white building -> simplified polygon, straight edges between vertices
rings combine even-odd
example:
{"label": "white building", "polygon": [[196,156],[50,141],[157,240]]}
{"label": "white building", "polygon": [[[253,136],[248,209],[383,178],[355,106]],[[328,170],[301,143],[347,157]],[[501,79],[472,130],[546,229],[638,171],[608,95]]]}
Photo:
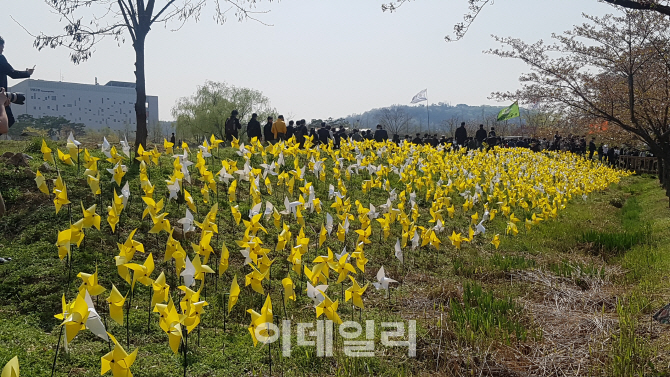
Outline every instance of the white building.
{"label": "white building", "polygon": [[[17,119],[20,114],[27,114],[37,118],[48,116],[62,117],[74,123],[82,123],[88,127],[95,129],[101,129],[107,127],[114,130],[135,130],[136,124],[135,104],[136,100],[135,83],[111,81],[104,85],[96,85],[28,79],[13,86],[10,91],[25,93],[26,97],[25,105],[12,104],[12,112]],[[147,96],[147,124],[148,128],[158,124],[158,96]]]}

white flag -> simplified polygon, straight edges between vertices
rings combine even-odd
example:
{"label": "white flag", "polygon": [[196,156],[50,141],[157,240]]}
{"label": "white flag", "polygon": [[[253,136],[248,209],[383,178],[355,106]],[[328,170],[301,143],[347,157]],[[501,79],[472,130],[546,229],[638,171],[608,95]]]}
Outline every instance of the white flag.
{"label": "white flag", "polygon": [[413,97],[411,102],[412,104],[417,103],[424,101],[427,101],[427,89],[425,89],[421,91]]}

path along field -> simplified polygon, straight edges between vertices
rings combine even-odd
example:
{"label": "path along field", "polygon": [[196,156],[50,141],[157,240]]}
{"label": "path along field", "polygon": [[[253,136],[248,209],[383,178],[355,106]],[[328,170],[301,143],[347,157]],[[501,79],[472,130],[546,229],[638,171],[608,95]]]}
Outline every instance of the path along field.
{"label": "path along field", "polygon": [[[98,376],[114,343],[105,340],[88,313],[92,303],[101,323],[127,353],[138,351],[130,369],[135,376],[173,376],[187,374],[191,376],[270,375],[299,375],[655,375],[668,370],[666,326],[652,321],[650,316],[666,304],[670,229],[667,200],[653,177],[635,177],[568,154],[536,153],[519,149],[466,152],[407,146],[363,144],[346,146],[339,150],[273,146],[198,147],[153,150],[137,157],[144,161],[133,164],[127,155],[84,142],[79,149],[49,144],[59,169],[43,173],[47,193],[39,191],[34,172],[43,161],[42,140],[26,143],[2,142],[0,150],[31,154],[31,171],[0,164],[0,179],[8,213],[0,222],[0,257],[11,257],[13,261],[0,265],[0,366],[18,355],[23,376],[50,375],[59,335],[71,340],[56,358],[55,375]],[[298,346],[295,328],[299,322],[315,324],[317,317],[334,321],[333,356],[321,357],[316,346]],[[366,321],[373,321],[374,357],[348,357],[337,322],[359,322],[363,330],[357,340],[366,340]],[[416,321],[416,356],[408,357],[408,347],[382,345],[381,322],[403,322],[407,328],[410,320]],[[255,342],[250,331],[268,321],[280,326],[285,319],[292,322],[290,358],[282,355],[282,338],[270,346]],[[388,292],[374,287],[381,266],[392,282]],[[237,302],[229,296],[234,279],[240,286]],[[189,267],[193,260],[196,280],[190,285]],[[64,164],[78,154],[80,163]],[[88,315],[89,330],[80,326]],[[127,181],[129,197],[122,197]],[[99,231],[94,213],[101,216]],[[188,222],[187,207],[195,220]]]}

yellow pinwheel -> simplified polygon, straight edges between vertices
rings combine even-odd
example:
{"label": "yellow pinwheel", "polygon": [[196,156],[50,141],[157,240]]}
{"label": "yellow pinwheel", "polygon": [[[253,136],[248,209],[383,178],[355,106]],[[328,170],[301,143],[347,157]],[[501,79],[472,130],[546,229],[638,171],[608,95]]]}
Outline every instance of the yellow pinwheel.
{"label": "yellow pinwheel", "polygon": [[19,372],[20,370],[19,365],[19,361],[17,356],[15,356],[4,366],[0,375],[2,377],[19,377]]}
{"label": "yellow pinwheel", "polygon": [[168,335],[170,347],[175,354],[178,354],[179,350],[179,346],[182,340],[182,330],[180,321],[183,321],[183,316],[179,315],[171,298],[168,299],[168,304],[157,304],[152,312],[158,312],[160,315],[160,319],[159,324],[162,330]]}
{"label": "yellow pinwheel", "polygon": [[461,243],[466,239],[462,238],[461,233],[455,233],[455,231],[452,231],[452,235],[448,237],[452,244],[454,246],[458,249],[462,248],[461,247]]}
{"label": "yellow pinwheel", "polygon": [[115,232],[115,228],[118,223],[119,223],[120,211],[116,211],[115,206],[109,206],[107,207],[108,211],[107,221],[110,226],[112,230],[112,232]]}
{"label": "yellow pinwheel", "polygon": [[52,153],[52,149],[50,149],[44,139],[42,139],[41,153],[43,153],[43,160],[46,162],[51,162],[55,164],[55,162]]}
{"label": "yellow pinwheel", "polygon": [[80,331],[84,329],[89,315],[88,306],[83,295],[80,294],[68,308],[67,314],[64,319],[61,325],[65,328],[66,341],[70,343],[78,333]]}
{"label": "yellow pinwheel", "polygon": [[166,141],[168,140],[164,138],[164,145],[165,153],[170,155],[174,153],[173,149],[174,145],[174,143]]}
{"label": "yellow pinwheel", "polygon": [[62,206],[70,204],[68,198],[66,185],[62,181],[60,174],[55,183],[54,192],[55,195],[54,202],[57,214],[59,212]]}
{"label": "yellow pinwheel", "polygon": [[83,228],[87,228],[94,227],[100,231],[100,227],[101,217],[96,213],[96,209],[97,205],[95,204],[88,208],[89,209],[84,209],[82,201],[81,205],[83,213]]}
{"label": "yellow pinwheel", "polygon": [[497,250],[500,244],[500,238],[499,234],[496,234],[491,242],[491,244],[493,244]]}
{"label": "yellow pinwheel", "polygon": [[119,187],[121,186],[121,182],[126,173],[126,166],[121,164],[121,162],[118,162],[114,167],[113,169],[107,169],[110,173],[112,176],[112,182],[116,182]]}
{"label": "yellow pinwheel", "polygon": [[169,220],[165,218],[168,213],[163,213],[156,215],[150,214],[154,225],[148,232],[154,234],[164,231],[168,233],[172,232]]}
{"label": "yellow pinwheel", "polygon": [[238,208],[240,207],[237,204],[236,206],[232,206],[230,207],[231,209],[232,215],[235,220],[236,224],[239,225],[241,219],[241,215]]}
{"label": "yellow pinwheel", "polygon": [[290,300],[296,301],[296,294],[294,290],[294,285],[290,275],[283,279],[282,280],[282,284],[284,292],[284,303],[285,305],[289,302],[287,301]]}
{"label": "yellow pinwheel", "polygon": [[224,242],[222,245],[222,251],[219,266],[219,276],[221,276],[226,272],[229,267],[229,251],[227,247]]}
{"label": "yellow pinwheel", "polygon": [[239,296],[241,290],[237,282],[237,278],[235,274],[231,286],[229,293],[228,306],[228,312],[229,314],[236,303],[237,303]]}
{"label": "yellow pinwheel", "polygon": [[174,228],[170,233],[170,234],[166,243],[166,251],[164,257],[164,261],[166,262],[173,258],[175,259],[176,273],[179,274],[184,267],[186,257],[186,253],[179,241],[175,240],[172,235],[174,230]]}
{"label": "yellow pinwheel", "polygon": [[157,216],[158,212],[162,211],[163,207],[164,207],[164,203],[163,199],[157,202],[154,201],[153,198],[144,196],[146,197],[142,197],[142,199],[145,203],[147,207],[145,209],[143,212],[142,219],[146,218],[147,213],[153,216]]}
{"label": "yellow pinwheel", "polygon": [[128,263],[124,265],[124,266],[133,271],[133,278],[131,286],[131,289],[134,289],[135,283],[138,282],[146,286],[152,285],[153,281],[150,277],[155,267],[153,258],[152,253],[149,253],[143,265],[135,264],[137,263]]}
{"label": "yellow pinwheel", "polygon": [[132,373],[130,369],[137,357],[138,349],[136,349],[129,355],[112,335],[108,333],[109,338],[114,342],[114,349],[101,358],[101,376],[111,370],[113,377],[132,377]]}
{"label": "yellow pinwheel", "polygon": [[265,302],[261,310],[261,314],[251,309],[246,310],[251,316],[251,323],[248,329],[252,337],[252,338],[255,347],[258,343],[257,334],[263,337],[259,340],[263,343],[266,343],[271,336],[269,327],[268,325],[273,323],[273,316],[270,295],[267,295]]}
{"label": "yellow pinwheel", "polygon": [[35,181],[39,190],[44,193],[44,194],[49,195],[49,190],[44,177],[39,170],[36,173]]}
{"label": "yellow pinwheel", "polygon": [[351,276],[348,276],[352,282],[352,286],[345,291],[345,301],[347,302],[351,299],[353,299],[353,304],[361,309],[364,309],[362,298],[362,296],[370,284],[368,282],[364,287],[360,287],[356,280]]}
{"label": "yellow pinwheel", "polygon": [[124,316],[123,309],[126,297],[122,295],[113,284],[111,294],[107,299],[109,306],[109,313],[111,318],[116,322],[122,326],[124,321]]}
{"label": "yellow pinwheel", "polygon": [[207,263],[211,253],[214,251],[211,245],[210,245],[213,233],[208,231],[202,231],[200,240],[198,245],[191,243],[192,248],[198,255],[202,255],[204,258],[203,263]]}
{"label": "yellow pinwheel", "polygon": [[339,260],[329,263],[329,266],[334,272],[339,274],[338,277],[337,283],[340,283],[345,280],[349,273],[356,273],[354,267],[348,262],[350,255],[346,253],[340,256]]}
{"label": "yellow pinwheel", "polygon": [[190,333],[199,325],[201,320],[201,316],[204,311],[204,307],[209,305],[206,301],[198,301],[189,306],[187,310],[187,315],[184,319],[183,322],[187,329],[187,332]]}
{"label": "yellow pinwheel", "polygon": [[373,227],[369,226],[367,228],[363,229],[359,229],[355,231],[358,235],[358,237],[357,244],[362,242],[365,244],[369,244],[372,242],[368,239],[371,235],[372,228]]}
{"label": "yellow pinwheel", "polygon": [[170,285],[166,284],[166,280],[164,272],[160,272],[162,273],[153,281],[152,286],[153,291],[151,307],[155,307],[156,305],[163,302],[167,302],[170,296],[169,295]]}
{"label": "yellow pinwheel", "polygon": [[74,166],[75,164],[70,154],[65,154],[57,148],[57,152],[59,160],[65,164],[67,165]]}
{"label": "yellow pinwheel", "polygon": [[191,210],[196,213],[198,213],[197,208],[195,204],[194,200],[190,193],[184,188],[184,199],[186,203]]}
{"label": "yellow pinwheel", "polygon": [[322,291],[320,289],[319,292],[323,295],[324,299],[316,306],[316,317],[318,318],[324,314],[330,320],[337,324],[341,324],[343,323],[338,314],[337,315],[337,311],[339,304],[339,299],[334,302]]}
{"label": "yellow pinwheel", "polygon": [[82,279],[82,283],[79,289],[79,293],[83,294],[84,291],[88,291],[91,296],[97,296],[101,294],[105,291],[105,288],[98,284],[98,270],[96,265],[96,270],[94,274],[90,274],[81,272],[76,276]]}
{"label": "yellow pinwheel", "polygon": [[101,194],[100,183],[100,177],[99,173],[94,176],[90,175],[86,175],[87,183],[93,195],[99,195]]}
{"label": "yellow pinwheel", "polygon": [[327,231],[324,225],[322,224],[321,230],[319,236],[319,246],[320,248],[325,241],[326,241],[327,237]]}
{"label": "yellow pinwheel", "polygon": [[264,290],[262,285],[262,281],[267,277],[268,271],[261,273],[253,264],[249,264],[253,271],[245,276],[245,286],[251,285],[252,289],[260,294],[264,294]]}

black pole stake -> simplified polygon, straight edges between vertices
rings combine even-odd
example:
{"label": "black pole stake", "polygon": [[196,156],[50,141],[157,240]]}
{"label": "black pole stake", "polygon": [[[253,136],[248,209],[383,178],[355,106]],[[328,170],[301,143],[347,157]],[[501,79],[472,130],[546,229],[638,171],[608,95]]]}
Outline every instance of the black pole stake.
{"label": "black pole stake", "polygon": [[61,326],[59,334],[59,336],[55,353],[53,361],[52,368],[51,377],[55,376],[54,375],[57,358],[59,352],[61,339],[62,337],[63,331],[63,327]]}

